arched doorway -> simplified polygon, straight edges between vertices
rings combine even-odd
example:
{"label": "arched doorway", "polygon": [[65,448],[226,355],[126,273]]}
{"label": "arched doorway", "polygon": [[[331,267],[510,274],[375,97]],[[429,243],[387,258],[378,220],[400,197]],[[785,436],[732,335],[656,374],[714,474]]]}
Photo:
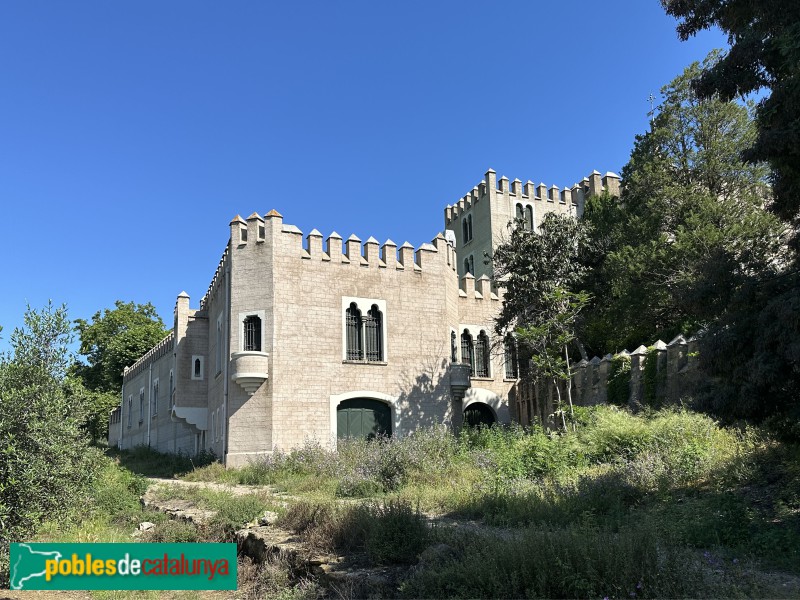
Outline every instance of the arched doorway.
{"label": "arched doorway", "polygon": [[487,404],[480,402],[474,402],[464,409],[464,426],[470,427],[485,426],[489,426],[496,422],[494,414],[492,410]]}
{"label": "arched doorway", "polygon": [[338,439],[349,438],[363,438],[370,439],[378,435],[392,435],[392,427],[391,411],[390,406],[377,400],[366,398],[355,398],[340,402],[336,409],[337,415],[337,435]]}

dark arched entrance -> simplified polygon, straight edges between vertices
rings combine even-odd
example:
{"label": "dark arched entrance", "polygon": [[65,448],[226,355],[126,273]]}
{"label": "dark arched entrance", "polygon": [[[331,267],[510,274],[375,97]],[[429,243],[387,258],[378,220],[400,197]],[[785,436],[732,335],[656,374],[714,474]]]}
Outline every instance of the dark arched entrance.
{"label": "dark arched entrance", "polygon": [[337,438],[363,438],[370,439],[378,435],[391,435],[392,431],[391,416],[391,408],[386,404],[376,400],[365,398],[358,398],[342,401],[337,408]]}
{"label": "dark arched entrance", "polygon": [[474,427],[483,425],[484,426],[489,426],[496,422],[493,412],[490,407],[486,404],[480,402],[476,402],[469,405],[464,411],[464,426]]}

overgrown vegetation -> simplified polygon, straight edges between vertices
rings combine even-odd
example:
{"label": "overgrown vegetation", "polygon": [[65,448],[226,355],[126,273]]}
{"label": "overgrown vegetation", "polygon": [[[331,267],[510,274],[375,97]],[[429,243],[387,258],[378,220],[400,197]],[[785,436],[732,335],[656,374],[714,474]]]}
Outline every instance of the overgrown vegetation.
{"label": "overgrown vegetation", "polygon": [[[305,499],[290,505],[279,521],[321,552],[363,553],[371,564],[419,563],[403,580],[399,594],[411,597],[570,597],[581,596],[692,597],[785,594],[766,573],[775,568],[800,575],[800,468],[798,447],[782,444],[762,429],[722,427],[706,416],[677,408],[634,415],[627,410],[606,406],[576,409],[577,432],[560,434],[515,426],[469,429],[456,438],[439,429],[420,431],[404,439],[342,442],[335,453],[314,444],[227,472],[214,465],[193,471],[187,478],[270,484]],[[484,527],[467,532],[446,525],[451,518],[483,521]],[[419,511],[446,516],[437,527],[428,526]],[[341,502],[342,496],[362,500]]]}

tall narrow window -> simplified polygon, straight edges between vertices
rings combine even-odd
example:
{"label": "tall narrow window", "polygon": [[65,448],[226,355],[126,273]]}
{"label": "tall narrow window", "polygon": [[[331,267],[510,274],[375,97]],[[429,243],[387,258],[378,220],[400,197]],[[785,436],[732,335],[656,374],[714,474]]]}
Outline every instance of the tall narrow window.
{"label": "tall narrow window", "polygon": [[127,426],[131,428],[132,422],[132,396],[128,396],[128,422]]}
{"label": "tall narrow window", "polygon": [[481,330],[476,340],[475,349],[475,373],[477,377],[489,378],[490,374],[489,364],[490,360],[490,349],[488,336],[485,331]]}
{"label": "tall narrow window", "polygon": [[194,377],[197,379],[201,378],[201,362],[199,358],[196,358],[194,362]]}
{"label": "tall narrow window", "polygon": [[174,371],[170,370],[169,381],[170,406],[170,407],[174,407],[175,403],[175,394],[174,379],[173,372]]}
{"label": "tall narrow window", "polygon": [[467,260],[468,260],[469,268],[469,273],[474,275],[475,272],[474,267],[474,259],[472,255],[470,255]]}
{"label": "tall narrow window", "polygon": [[516,341],[512,335],[508,334],[505,339],[504,344],[505,378],[510,379],[518,379],[517,352]]}
{"label": "tall narrow window", "polygon": [[244,340],[243,351],[261,351],[261,318],[255,315],[249,315],[244,319],[243,326]]}
{"label": "tall narrow window", "polygon": [[222,315],[220,315],[217,320],[216,327],[216,339],[215,362],[215,374],[220,374],[222,367]]}
{"label": "tall narrow window", "polygon": [[524,212],[523,205],[518,203],[517,205],[516,203],[516,219],[520,220],[524,219]]}
{"label": "tall narrow window", "polygon": [[159,381],[156,378],[153,383],[153,390],[152,394],[153,398],[152,405],[152,415],[154,418],[157,414],[158,410]]}
{"label": "tall narrow window", "polygon": [[467,216],[468,228],[468,239],[471,241],[473,237],[472,219],[472,215]]}
{"label": "tall narrow window", "polygon": [[367,361],[376,362],[383,362],[382,333],[382,314],[376,305],[372,305],[371,309],[368,311],[367,316],[364,320],[364,329],[366,353]]}
{"label": "tall narrow window", "polygon": [[362,337],[363,325],[361,312],[353,301],[346,311],[346,356],[347,360],[363,360],[363,354]]}
{"label": "tall narrow window", "polygon": [[456,332],[451,330],[451,361],[456,363],[458,358],[457,353],[458,352],[457,345],[457,339]]}
{"label": "tall narrow window", "polygon": [[462,222],[462,234],[463,242],[465,243],[469,241],[468,234],[468,227],[467,218],[464,218]]}
{"label": "tall narrow window", "polygon": [[470,376],[475,376],[475,349],[473,343],[473,339],[468,329],[465,329],[461,336],[461,351],[462,363],[469,364],[470,366]]}
{"label": "tall narrow window", "polygon": [[141,424],[143,421],[143,414],[144,392],[144,388],[140,388],[139,397],[139,423]]}
{"label": "tall narrow window", "polygon": [[534,226],[533,225],[533,211],[531,206],[525,206],[525,228],[529,230],[533,230]]}

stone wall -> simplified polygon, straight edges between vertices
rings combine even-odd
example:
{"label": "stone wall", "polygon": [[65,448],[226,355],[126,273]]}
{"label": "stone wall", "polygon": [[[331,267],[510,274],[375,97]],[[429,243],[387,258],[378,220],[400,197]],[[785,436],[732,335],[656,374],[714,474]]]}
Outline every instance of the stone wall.
{"label": "stone wall", "polygon": [[[574,365],[571,387],[573,405],[584,406],[611,403],[626,405],[635,410],[643,406],[658,407],[677,402],[691,394],[697,385],[698,341],[694,336],[688,340],[680,335],[667,344],[658,339],[651,347],[640,346],[632,352],[624,350],[618,354],[584,360]],[[553,416],[557,402],[557,393],[552,384],[535,384],[521,381],[517,386],[517,407],[520,423],[527,424],[537,422],[554,425]],[[564,406],[567,406],[566,385],[561,385],[560,390]],[[620,374],[615,376],[614,363],[619,365]]]}

